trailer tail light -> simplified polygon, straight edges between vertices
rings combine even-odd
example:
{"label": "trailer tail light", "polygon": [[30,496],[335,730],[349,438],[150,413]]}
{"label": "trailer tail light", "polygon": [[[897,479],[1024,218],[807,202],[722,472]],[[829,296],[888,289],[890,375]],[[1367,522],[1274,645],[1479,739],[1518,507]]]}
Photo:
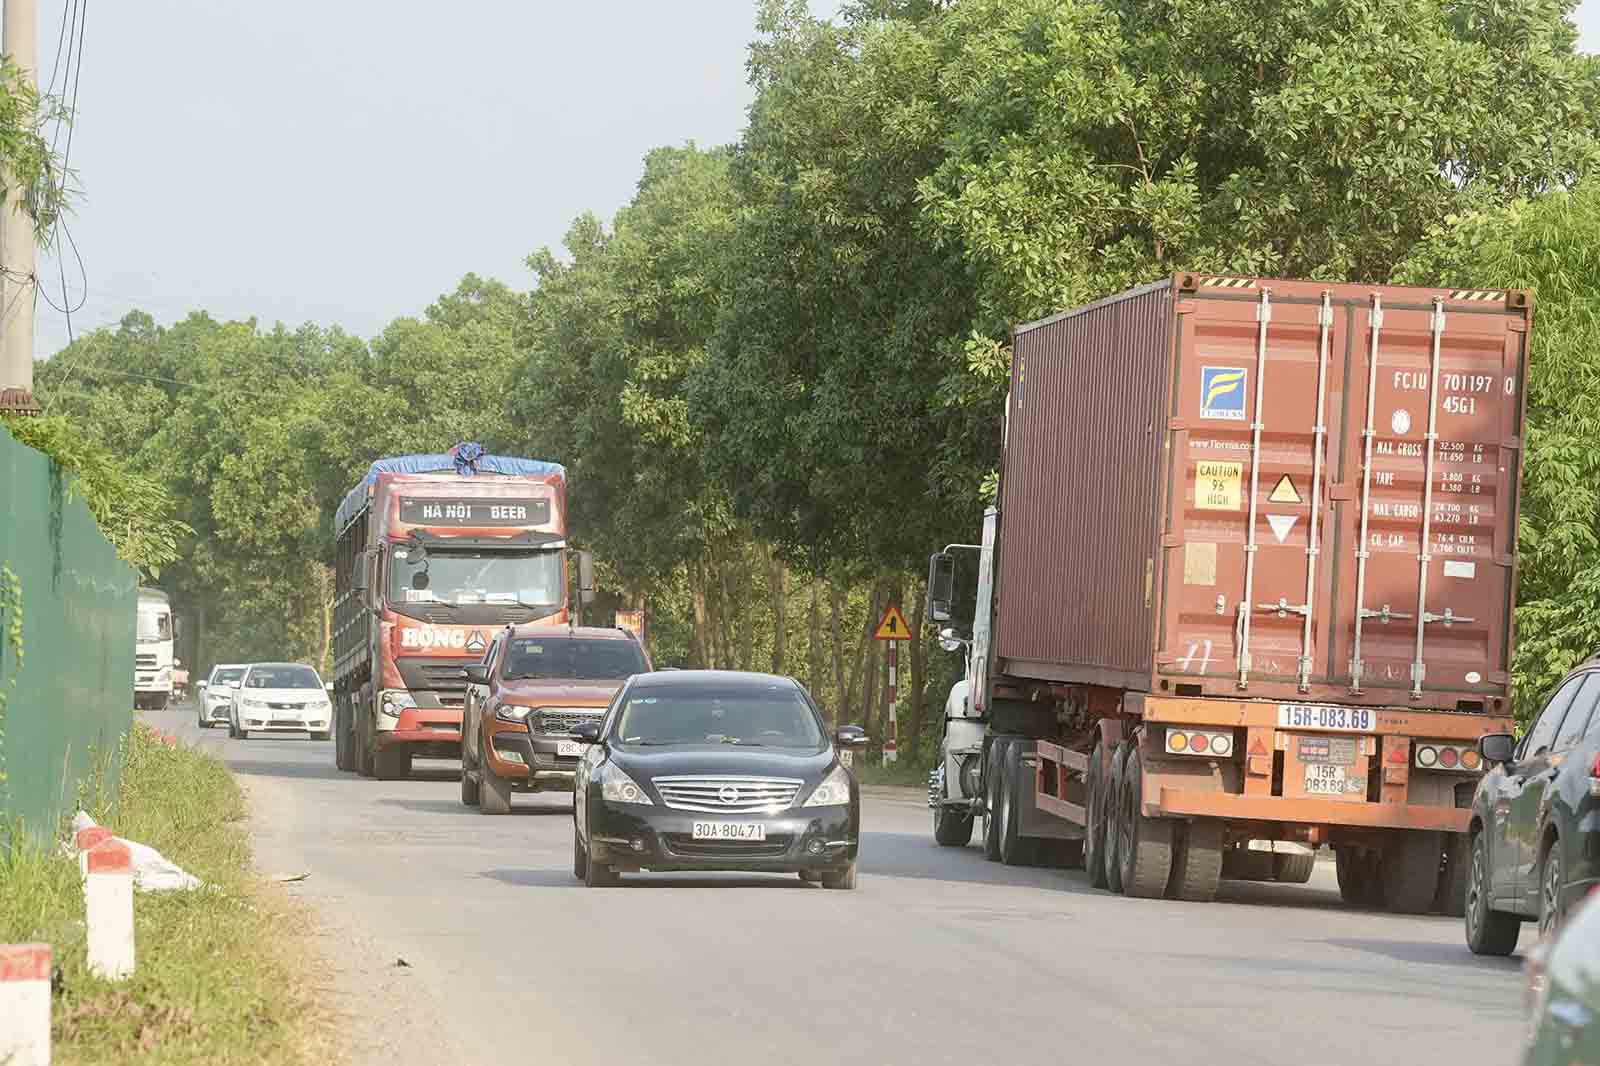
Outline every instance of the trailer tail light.
{"label": "trailer tail light", "polygon": [[1166,738],[1166,752],[1174,754],[1182,754],[1209,757],[1223,757],[1231,755],[1233,751],[1233,737],[1231,732],[1209,732],[1186,730],[1169,729]]}
{"label": "trailer tail light", "polygon": [[1481,767],[1481,758],[1475,747],[1433,742],[1419,742],[1416,747],[1414,762],[1419,767],[1425,769],[1475,772]]}

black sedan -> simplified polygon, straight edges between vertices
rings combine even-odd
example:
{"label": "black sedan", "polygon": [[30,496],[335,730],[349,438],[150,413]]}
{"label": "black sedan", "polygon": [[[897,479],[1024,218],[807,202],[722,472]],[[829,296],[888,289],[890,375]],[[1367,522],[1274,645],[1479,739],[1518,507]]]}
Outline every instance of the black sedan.
{"label": "black sedan", "polygon": [[618,873],[638,871],[757,871],[794,873],[829,888],[850,889],[856,887],[860,788],[839,758],[837,749],[864,746],[866,738],[860,727],[847,726],[830,738],[822,716],[804,688],[792,679],[764,674],[717,671],[675,671],[633,676],[619,692],[601,722],[581,724],[575,734],[590,744],[576,772],[574,815],[574,874],[591,886],[615,883]]}

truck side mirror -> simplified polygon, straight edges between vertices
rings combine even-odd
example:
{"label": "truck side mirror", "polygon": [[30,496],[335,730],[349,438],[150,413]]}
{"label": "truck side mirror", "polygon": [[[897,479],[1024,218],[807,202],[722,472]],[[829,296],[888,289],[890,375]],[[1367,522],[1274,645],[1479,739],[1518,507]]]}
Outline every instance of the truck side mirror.
{"label": "truck side mirror", "polygon": [[595,598],[594,562],[592,553],[587,551],[580,551],[577,558],[578,566],[580,603],[586,606],[592,603]]}
{"label": "truck side mirror", "polygon": [[951,620],[954,600],[955,568],[955,556],[941,551],[930,556],[928,578],[928,621],[937,624]]}

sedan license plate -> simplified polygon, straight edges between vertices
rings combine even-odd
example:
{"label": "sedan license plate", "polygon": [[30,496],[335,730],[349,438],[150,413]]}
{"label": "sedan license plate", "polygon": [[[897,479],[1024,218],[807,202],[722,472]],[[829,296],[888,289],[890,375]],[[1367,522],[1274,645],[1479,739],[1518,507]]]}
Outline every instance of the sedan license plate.
{"label": "sedan license plate", "polygon": [[302,721],[299,715],[273,715],[273,722],[283,724],[296,724]]}
{"label": "sedan license plate", "polygon": [[1299,704],[1280,704],[1278,710],[1278,725],[1282,728],[1339,732],[1368,733],[1376,727],[1375,714],[1371,709],[1358,707],[1345,707]]}
{"label": "sedan license plate", "polygon": [[765,824],[721,821],[694,821],[692,828],[692,839],[697,840],[732,841],[765,841]]}
{"label": "sedan license plate", "polygon": [[1342,796],[1347,792],[1346,766],[1322,763],[1306,765],[1304,790],[1307,795]]}
{"label": "sedan license plate", "polygon": [[585,745],[580,742],[574,741],[559,741],[557,747],[557,756],[581,756],[584,752]]}

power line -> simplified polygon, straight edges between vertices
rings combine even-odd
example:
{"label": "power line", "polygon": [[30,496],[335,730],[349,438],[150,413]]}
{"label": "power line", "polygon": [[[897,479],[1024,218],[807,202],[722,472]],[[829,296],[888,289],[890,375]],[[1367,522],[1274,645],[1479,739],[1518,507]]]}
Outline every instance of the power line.
{"label": "power line", "polygon": [[[81,79],[88,0],[75,0],[71,0],[76,36],[75,46],[69,45],[67,64],[71,69],[72,83],[71,100],[65,120],[67,124],[67,137],[62,159],[60,184],[56,194],[57,212],[52,229],[52,243],[55,247],[64,307],[56,309],[65,316],[69,348],[76,342],[72,323],[72,312],[82,309],[87,300],[87,274],[81,255],[65,221],[65,192],[75,128]],[[67,284],[64,258],[60,253],[59,235],[65,235],[79,266],[82,288],[80,300],[76,307],[72,307]],[[74,365],[69,361],[62,382],[63,386],[70,380]],[[53,393],[50,401],[42,414],[48,415],[55,398]],[[43,286],[36,285],[36,292],[42,294]],[[56,136],[60,134],[60,122],[57,123]],[[46,302],[56,306],[45,296]]]}

